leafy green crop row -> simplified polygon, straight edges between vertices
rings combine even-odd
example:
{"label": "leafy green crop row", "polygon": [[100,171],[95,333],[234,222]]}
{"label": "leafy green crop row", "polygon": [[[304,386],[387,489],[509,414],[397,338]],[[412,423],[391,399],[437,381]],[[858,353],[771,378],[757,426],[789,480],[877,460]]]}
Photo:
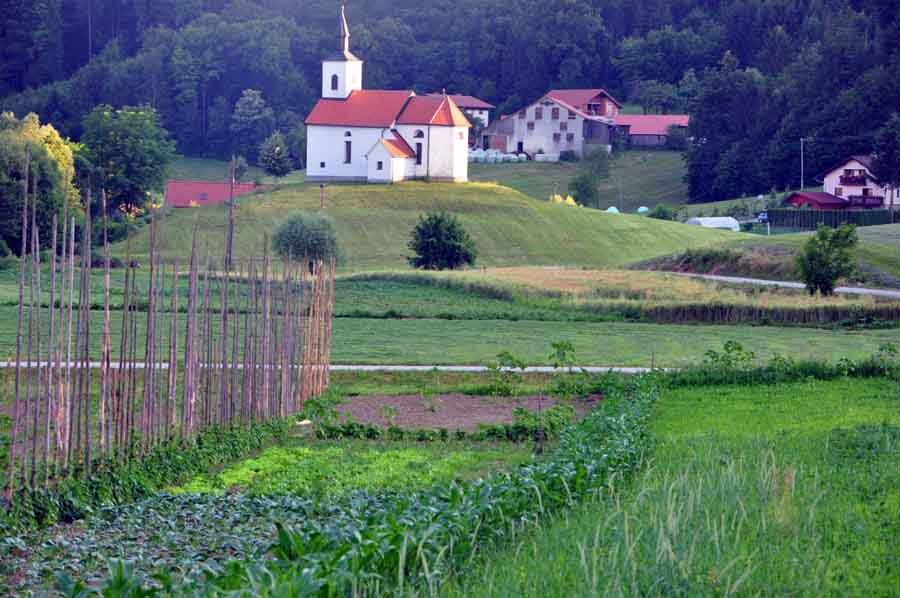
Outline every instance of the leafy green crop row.
{"label": "leafy green crop row", "polygon": [[288,429],[288,422],[281,420],[239,429],[213,428],[188,441],[177,438],[166,444],[160,445],[141,458],[123,464],[104,460],[95,462],[93,475],[85,478],[66,477],[53,487],[35,490],[20,495],[9,510],[0,508],[0,538],[25,528],[46,526],[58,522],[70,522],[84,517],[102,506],[127,503],[147,496],[160,489],[202,472],[219,463],[244,457],[275,439],[284,437]]}
{"label": "leafy green crop row", "polygon": [[[297,498],[297,514],[278,526],[278,540],[266,559],[233,562],[206,576],[172,584],[171,579],[160,580],[166,594],[221,596],[227,595],[282,596],[370,594],[414,588],[433,591],[440,580],[469,561],[483,548],[505,540],[513,531],[602,490],[611,477],[629,476],[640,464],[651,443],[647,426],[651,406],[658,393],[652,376],[631,379],[622,393],[610,391],[604,401],[581,423],[564,431],[549,458],[518,469],[471,482],[449,482],[415,493],[357,494],[325,504]],[[106,582],[107,588],[131,584],[127,570],[120,568]],[[83,595],[84,589],[63,574],[59,583],[69,596]],[[142,595],[134,585],[128,595]]]}

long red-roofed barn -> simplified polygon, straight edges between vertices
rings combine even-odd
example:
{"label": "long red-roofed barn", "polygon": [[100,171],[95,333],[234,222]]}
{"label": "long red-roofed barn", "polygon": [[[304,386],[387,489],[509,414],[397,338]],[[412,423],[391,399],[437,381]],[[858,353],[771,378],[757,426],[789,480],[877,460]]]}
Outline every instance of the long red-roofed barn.
{"label": "long red-roofed barn", "polygon": [[390,183],[413,179],[464,182],[468,180],[468,130],[472,125],[450,95],[418,96],[413,91],[365,90],[362,84],[362,61],[349,51],[350,33],[342,6],[340,18],[340,51],[323,62],[322,97],[307,117],[307,182],[351,182]]}
{"label": "long red-roofed barn", "polygon": [[[229,199],[231,191],[230,183],[226,182],[192,181],[184,180],[171,180],[166,183],[165,200],[166,205],[176,208],[185,208],[226,203]],[[234,198],[240,197],[265,188],[251,183],[236,183],[234,187]]]}

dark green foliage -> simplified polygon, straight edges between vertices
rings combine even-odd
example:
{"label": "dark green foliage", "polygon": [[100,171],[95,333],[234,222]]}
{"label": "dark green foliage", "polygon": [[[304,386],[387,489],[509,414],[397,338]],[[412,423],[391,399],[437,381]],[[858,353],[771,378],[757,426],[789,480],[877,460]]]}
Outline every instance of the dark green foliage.
{"label": "dark green foliage", "polygon": [[568,191],[580,205],[599,208],[601,200],[598,187],[602,181],[609,178],[610,157],[606,149],[601,149],[585,156],[580,165],[578,174],[570,182]]}
{"label": "dark green foliage", "polygon": [[455,269],[467,265],[474,265],[476,256],[475,243],[455,216],[444,212],[437,212],[421,216],[411,235],[408,247],[415,255],[407,259],[412,267],[433,270]]}
{"label": "dark green foliage", "polygon": [[572,150],[562,150],[559,155],[559,160],[562,162],[577,162],[579,159],[577,154]]}
{"label": "dark green foliage", "polygon": [[855,262],[850,250],[859,242],[855,227],[851,225],[843,225],[835,230],[821,224],[815,234],[806,242],[797,260],[798,271],[810,294],[813,295],[818,292],[824,295],[831,295],[839,279],[852,275],[855,270]]}
{"label": "dark green foliage", "polygon": [[657,204],[647,215],[651,218],[662,220],[676,220],[677,215],[676,210],[664,204]]}
{"label": "dark green foliage", "polygon": [[106,188],[108,211],[115,212],[120,210],[129,211],[144,208],[148,202],[150,190],[162,191],[165,182],[168,164],[174,159],[174,145],[168,138],[168,132],[160,126],[157,112],[148,106],[115,109],[108,105],[100,105],[84,119],[82,141],[85,146],[85,155],[99,180],[94,182],[94,188],[101,187]]}
{"label": "dark green foliage", "polygon": [[873,166],[874,174],[882,184],[894,189],[900,188],[900,114],[894,112],[887,123],[876,134],[873,149],[875,158]]}
{"label": "dark green foliage", "polygon": [[[233,150],[248,157],[252,163],[257,161],[261,145],[273,132],[275,125],[275,113],[268,105],[259,90],[245,89],[235,104],[231,118],[230,131],[233,136]],[[283,138],[280,145],[284,146]]]}
{"label": "dark green foliage", "polygon": [[259,154],[258,163],[266,173],[277,178],[282,177],[290,173],[293,169],[293,164],[289,148],[282,132],[276,131],[263,142],[259,149]]}
{"label": "dark green foliage", "polygon": [[313,212],[295,212],[287,217],[285,221],[277,228],[272,239],[273,249],[284,259],[301,260],[305,258],[310,260],[338,258],[340,253],[334,224],[327,215]]}
{"label": "dark green foliage", "polygon": [[667,129],[666,148],[671,150],[682,151],[686,150],[688,146],[688,131],[683,127],[672,125]]}

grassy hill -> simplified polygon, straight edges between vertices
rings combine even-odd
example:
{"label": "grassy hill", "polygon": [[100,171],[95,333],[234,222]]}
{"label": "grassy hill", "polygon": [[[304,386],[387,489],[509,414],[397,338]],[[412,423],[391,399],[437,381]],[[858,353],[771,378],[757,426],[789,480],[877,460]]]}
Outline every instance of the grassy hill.
{"label": "grassy hill", "polygon": [[[602,183],[599,190],[603,207],[614,205],[627,212],[633,212],[640,206],[653,207],[660,203],[676,207],[687,201],[687,188],[683,179],[685,167],[680,153],[668,151],[625,151],[610,164],[610,178]],[[545,200],[554,192],[563,194],[567,192],[569,182],[577,173],[578,165],[571,163],[553,163],[528,162],[524,163],[489,164],[470,164],[470,179],[474,181],[494,182],[510,187],[538,200]]]}
{"label": "grassy hill", "polygon": [[[334,219],[340,242],[346,255],[345,270],[405,268],[408,236],[420,215],[430,210],[444,210],[456,214],[475,239],[479,253],[478,265],[566,265],[599,267],[616,266],[735,238],[733,234],[629,215],[610,215],[594,210],[538,202],[511,188],[489,183],[452,184],[413,182],[390,186],[354,185],[331,185],[327,187],[326,213]],[[235,256],[261,255],[263,241],[291,211],[319,208],[319,185],[290,185],[268,193],[241,198],[238,209]],[[225,205],[174,210],[165,219],[168,253],[183,256],[189,255],[192,226],[197,224],[212,255],[221,255],[227,212]],[[144,256],[148,250],[148,232],[145,227],[132,240],[134,253]],[[126,251],[122,242],[115,249],[119,256]]]}
{"label": "grassy hill", "polygon": [[[219,182],[229,180],[229,163],[225,161],[210,159],[180,156],[170,164],[168,175],[170,179],[181,180],[190,180]],[[279,182],[284,183],[303,183],[305,171],[295,171],[277,182],[273,177],[269,177],[261,168],[250,166],[242,180],[248,182],[258,180],[267,184]]]}

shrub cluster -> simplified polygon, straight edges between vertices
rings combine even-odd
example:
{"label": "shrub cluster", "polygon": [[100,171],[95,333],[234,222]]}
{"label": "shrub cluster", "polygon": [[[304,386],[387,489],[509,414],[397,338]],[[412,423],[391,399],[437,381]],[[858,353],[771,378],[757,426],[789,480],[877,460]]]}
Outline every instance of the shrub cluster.
{"label": "shrub cluster", "polygon": [[[658,392],[652,377],[637,377],[628,381],[623,393],[604,393],[612,399],[603,402],[580,423],[565,430],[549,457],[517,469],[470,482],[454,481],[415,493],[377,494],[357,493],[344,501],[309,507],[309,513],[277,528],[278,538],[267,559],[230,563],[203,579],[186,580],[181,586],[168,588],[175,595],[223,596],[228,595],[348,595],[434,591],[440,579],[457,570],[484,548],[504,539],[512,528],[532,523],[601,491],[614,475],[618,481],[634,472],[652,445],[647,426],[650,410]],[[123,567],[115,566],[107,585],[133,582],[123,578]],[[72,580],[63,580],[69,589]]]}

